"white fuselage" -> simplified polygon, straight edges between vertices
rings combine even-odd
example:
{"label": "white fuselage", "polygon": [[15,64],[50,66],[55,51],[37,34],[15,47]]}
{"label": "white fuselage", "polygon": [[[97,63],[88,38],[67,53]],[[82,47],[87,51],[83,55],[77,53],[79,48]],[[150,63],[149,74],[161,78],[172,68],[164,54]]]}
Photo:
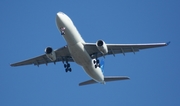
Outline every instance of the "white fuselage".
{"label": "white fuselage", "polygon": [[80,34],[74,25],[71,19],[65,14],[61,12],[59,12],[57,13],[56,22],[57,26],[60,31],[61,31],[61,28],[64,28],[65,34],[63,36],[65,39],[68,45],[69,52],[70,52],[73,59],[77,64],[81,65],[87,74],[93,79],[98,82],[103,83],[104,83],[104,76],[100,68],[99,67],[95,68],[93,61],[93,60],[87,52],[85,48],[84,47],[85,42],[82,38]]}

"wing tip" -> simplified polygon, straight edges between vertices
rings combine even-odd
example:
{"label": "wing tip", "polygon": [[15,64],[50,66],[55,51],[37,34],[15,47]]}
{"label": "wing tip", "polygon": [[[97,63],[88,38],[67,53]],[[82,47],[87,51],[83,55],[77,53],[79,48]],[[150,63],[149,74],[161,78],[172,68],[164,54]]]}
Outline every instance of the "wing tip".
{"label": "wing tip", "polygon": [[166,43],[167,46],[172,42],[170,41]]}
{"label": "wing tip", "polygon": [[14,64],[10,64],[11,67],[15,67],[15,65]]}
{"label": "wing tip", "polygon": [[126,76],[121,76],[124,77],[126,79],[130,79],[130,77]]}

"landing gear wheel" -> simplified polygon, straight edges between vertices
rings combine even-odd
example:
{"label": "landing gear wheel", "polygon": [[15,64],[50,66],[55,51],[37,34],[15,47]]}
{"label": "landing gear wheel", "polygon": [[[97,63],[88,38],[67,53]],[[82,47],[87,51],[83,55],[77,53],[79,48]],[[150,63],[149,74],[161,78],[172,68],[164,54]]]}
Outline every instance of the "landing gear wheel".
{"label": "landing gear wheel", "polygon": [[95,68],[97,68],[97,65],[95,65]]}
{"label": "landing gear wheel", "polygon": [[70,67],[70,65],[71,64],[67,63],[67,67]]}
{"label": "landing gear wheel", "polygon": [[65,72],[69,72],[67,71],[71,72],[72,70],[70,67],[70,65],[67,61],[65,65],[64,63]]}
{"label": "landing gear wheel", "polygon": [[67,66],[68,65],[64,64],[64,68],[67,68]]}
{"label": "landing gear wheel", "polygon": [[97,61],[97,64],[99,64],[99,60],[97,59],[96,63]]}
{"label": "landing gear wheel", "polygon": [[70,67],[69,69],[70,73],[72,70]]}
{"label": "landing gear wheel", "polygon": [[93,60],[93,63],[96,64],[96,60]]}
{"label": "landing gear wheel", "polygon": [[66,67],[65,71],[68,72],[68,69]]}

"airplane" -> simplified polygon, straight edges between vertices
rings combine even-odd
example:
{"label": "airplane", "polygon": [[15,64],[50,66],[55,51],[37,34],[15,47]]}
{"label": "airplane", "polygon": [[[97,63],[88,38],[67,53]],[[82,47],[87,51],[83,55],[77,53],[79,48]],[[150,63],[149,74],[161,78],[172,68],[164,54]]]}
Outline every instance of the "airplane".
{"label": "airplane", "polygon": [[156,43],[136,44],[106,44],[105,41],[101,40],[97,40],[97,42],[95,43],[88,43],[84,41],[71,19],[64,13],[62,12],[58,12],[56,16],[56,24],[62,36],[63,36],[67,43],[68,44],[54,51],[52,47],[49,47],[45,48],[45,54],[36,57],[23,61],[11,64],[11,66],[16,66],[29,65],[33,64],[37,66],[44,64],[48,65],[48,63],[52,63],[61,62],[64,64],[65,71],[67,72],[71,72],[72,70],[70,66],[69,62],[75,62],[82,67],[87,74],[92,79],[79,83],[79,87],[80,86],[97,83],[104,84],[107,82],[114,81],[131,79],[129,77],[125,76],[104,76],[103,71],[104,65],[104,61],[100,61],[98,57],[104,57],[108,55],[112,55],[115,56],[115,54],[121,54],[125,55],[125,53],[132,52],[134,53],[139,51],[139,50],[151,48],[160,47],[169,45],[170,42],[164,43]]}

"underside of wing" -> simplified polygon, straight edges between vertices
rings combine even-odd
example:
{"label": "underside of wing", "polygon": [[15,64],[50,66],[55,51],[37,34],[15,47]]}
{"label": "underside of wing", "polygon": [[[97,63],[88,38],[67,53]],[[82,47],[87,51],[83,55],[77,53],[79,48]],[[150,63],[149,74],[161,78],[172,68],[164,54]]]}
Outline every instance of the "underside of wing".
{"label": "underside of wing", "polygon": [[[109,53],[105,54],[106,55],[110,55],[121,54],[125,55],[125,53],[132,52],[134,53],[139,51],[140,50],[152,48],[161,47],[169,45],[170,42],[166,43],[154,43],[138,44],[104,44],[107,46],[108,52]],[[86,43],[84,44],[85,48],[90,55],[96,55],[96,57],[99,57],[104,56],[104,53],[103,55],[99,50],[98,51],[97,44],[95,43]]]}
{"label": "underside of wing", "polygon": [[34,64],[35,65],[39,65],[45,63],[47,63],[52,62],[45,56],[47,55],[43,55],[39,56],[29,59],[22,61],[11,64],[11,66],[14,66],[12,67],[17,66],[30,65]]}
{"label": "underside of wing", "polygon": [[[108,82],[122,80],[126,80],[130,78],[126,76],[105,76],[104,79],[105,82]],[[84,82],[79,83],[79,87],[80,86],[92,84],[99,83],[92,79]]]}
{"label": "underside of wing", "polygon": [[33,64],[38,66],[42,64],[46,64],[47,65],[49,63],[54,63],[62,61],[63,62],[65,61],[72,62],[74,61],[71,56],[70,54],[67,46],[65,46],[59,49],[55,50],[54,51],[56,55],[56,60],[54,61],[50,60],[46,55],[46,54],[41,55],[33,58],[29,59],[19,62],[11,64],[11,66],[20,66],[27,65],[31,65]]}

